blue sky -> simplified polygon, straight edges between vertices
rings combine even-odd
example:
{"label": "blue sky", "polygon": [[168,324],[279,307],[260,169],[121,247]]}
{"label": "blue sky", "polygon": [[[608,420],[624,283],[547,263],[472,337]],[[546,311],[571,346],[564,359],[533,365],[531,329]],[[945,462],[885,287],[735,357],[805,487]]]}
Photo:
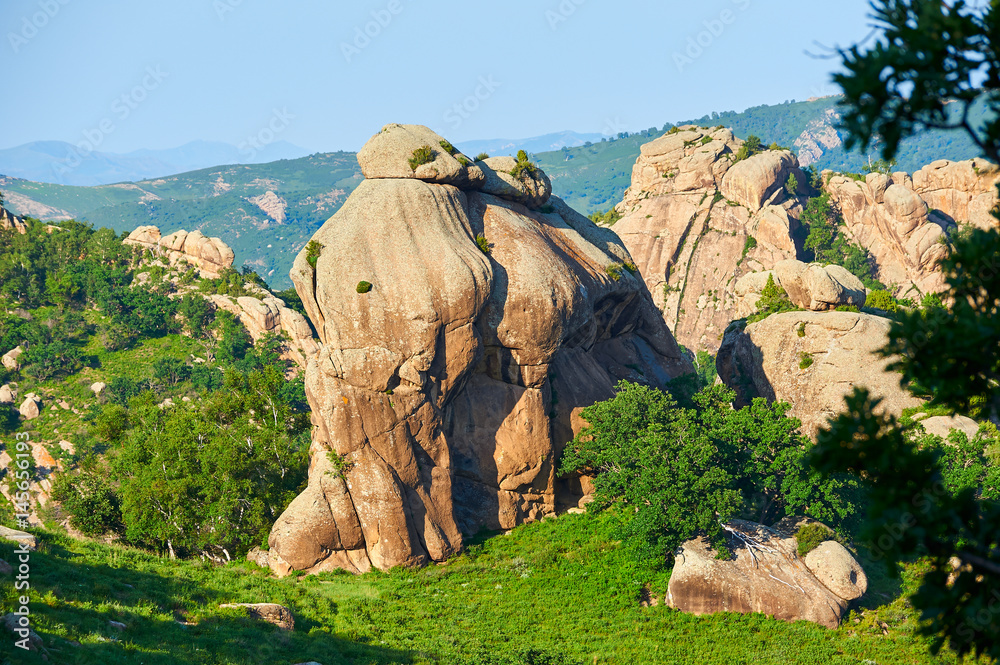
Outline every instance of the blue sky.
{"label": "blue sky", "polygon": [[638,130],[708,113],[835,93],[829,78],[838,61],[809,57],[815,43],[849,45],[868,34],[867,1],[735,0],[644,2],[629,0],[509,0],[505,2],[370,0],[347,2],[239,0],[4,0],[0,7],[0,70],[5,98],[0,126],[0,149],[47,138],[77,143],[90,136],[102,151],[123,152],[141,148],[168,148],[199,139],[239,143],[269,127],[282,139],[312,150],[356,150],[386,122],[425,123],[456,142],[473,139],[522,138],[565,129],[605,133]]}

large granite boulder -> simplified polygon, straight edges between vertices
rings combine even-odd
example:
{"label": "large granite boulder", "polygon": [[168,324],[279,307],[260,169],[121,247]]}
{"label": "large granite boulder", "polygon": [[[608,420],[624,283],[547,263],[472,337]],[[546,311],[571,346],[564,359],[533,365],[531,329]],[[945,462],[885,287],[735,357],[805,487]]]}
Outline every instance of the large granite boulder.
{"label": "large granite boulder", "polygon": [[0,363],[7,369],[13,371],[17,371],[20,367],[20,363],[19,359],[24,350],[21,346],[17,346],[4,354],[0,359]]}
{"label": "large granite boulder", "polygon": [[301,314],[287,307],[285,302],[267,292],[258,293],[259,297],[249,296],[233,297],[215,294],[207,297],[217,308],[230,312],[239,319],[255,343],[267,334],[284,335],[287,339],[280,357],[293,361],[299,368],[304,368],[308,357],[317,352],[319,348],[308,322]]}
{"label": "large granite boulder", "polygon": [[912,174],[912,188],[928,206],[956,223],[969,223],[981,229],[995,228],[998,224],[997,219],[991,213],[998,203],[997,185],[1000,181],[1000,167],[981,159],[974,159],[957,162],[942,160],[935,161]]}
{"label": "large granite boulder", "polygon": [[773,528],[747,521],[733,520],[726,525],[729,538],[728,546],[735,556],[721,561],[705,538],[699,537],[683,543],[677,552],[668,587],[667,604],[683,611],[699,615],[720,612],[763,613],[785,621],[808,620],[830,628],[838,626],[851,601],[861,597],[867,589],[867,579],[862,568],[848,551],[836,541],[826,540],[803,558],[798,557],[794,528],[797,520],[784,520]]}
{"label": "large granite boulder", "polygon": [[[429,182],[467,187],[482,185],[484,178],[483,173],[479,166],[457,151],[441,136],[423,125],[405,125],[393,123],[385,126],[362,147],[357,156],[363,175],[369,179],[417,179]],[[430,149],[432,158],[427,163],[411,165],[415,150]]]}
{"label": "large granite boulder", "polygon": [[876,396],[885,398],[879,408],[898,417],[903,409],[921,404],[920,400],[911,395],[899,385],[899,375],[886,369],[891,360],[876,354],[886,343],[890,323],[889,319],[862,313],[797,311],[773,315],[743,328],[736,322],[727,331],[717,358],[717,367],[722,381],[737,392],[737,405],[747,404],[756,396],[791,403],[790,415],[802,420],[802,432],[812,438],[828,418],[840,413],[844,406],[844,396],[856,386],[866,387]]}
{"label": "large granite boulder", "polygon": [[726,198],[734,201],[754,212],[759,211],[769,199],[786,185],[790,175],[794,175],[798,184],[803,184],[808,180],[799,167],[795,155],[786,150],[768,150],[735,163],[726,173],[720,185],[720,191]]}
{"label": "large granite boulder", "polygon": [[519,176],[512,175],[518,167],[518,161],[511,156],[490,157],[477,163],[481,167],[485,179],[480,189],[485,193],[491,194],[535,208],[542,207],[548,200],[552,191],[550,179],[540,168],[525,168]]}
{"label": "large granite boulder", "polygon": [[864,306],[866,298],[866,289],[862,282],[854,275],[841,266],[835,265],[807,264],[797,260],[791,259],[776,263],[773,272],[776,283],[785,290],[793,304],[808,310],[819,311],[832,310],[841,305]]}
{"label": "large granite boulder", "polygon": [[[306,367],[306,389],[315,424],[308,486],[274,524],[268,561],[274,571],[346,569],[354,572],[444,560],[462,546],[463,536],[485,528],[502,529],[555,512],[557,503],[575,505],[583,497],[580,481],[556,481],[555,458],[580,426],[579,410],[611,395],[618,380],[627,379],[659,385],[690,369],[640,279],[629,271],[630,257],[613,232],[600,228],[553,197],[550,213],[534,212],[511,199],[406,176],[364,180],[340,209],[313,237],[323,247],[315,260],[301,252],[290,274],[323,345]],[[373,148],[363,150],[369,171],[392,174]],[[481,234],[489,252],[476,245]]]}

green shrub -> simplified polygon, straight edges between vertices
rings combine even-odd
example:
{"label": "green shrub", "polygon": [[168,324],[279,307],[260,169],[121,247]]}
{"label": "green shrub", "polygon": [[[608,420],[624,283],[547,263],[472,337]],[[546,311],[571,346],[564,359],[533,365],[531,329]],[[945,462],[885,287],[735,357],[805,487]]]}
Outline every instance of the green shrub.
{"label": "green shrub", "polygon": [[622,267],[630,273],[634,275],[638,273],[638,269],[635,263],[631,261],[626,261],[622,263]]}
{"label": "green shrub", "polygon": [[824,521],[843,519],[856,509],[841,497],[842,481],[824,481],[811,474],[804,457],[810,446],[798,432],[799,420],[786,417],[789,405],[760,398],[738,410],[731,406],[736,393],[723,385],[712,385],[693,396],[694,408],[680,407],[670,394],[652,388],[622,381],[614,398],[583,409],[582,417],[588,424],[565,449],[558,471],[563,475],[580,471],[594,475],[594,499],[587,512],[619,507],[622,538],[633,543],[640,551],[661,557],[669,556],[682,541],[701,531],[718,548],[725,542],[720,522],[739,516],[769,524],[785,516],[804,512]]}
{"label": "green shrub", "polygon": [[367,281],[360,281],[356,287],[356,292],[360,294],[364,294],[370,292],[372,289],[372,284]]}
{"label": "green shrub", "polygon": [[708,136],[703,136],[701,140],[701,145],[706,145],[711,142],[713,141],[712,137]]}
{"label": "green shrub", "polygon": [[436,154],[431,147],[425,145],[414,150],[411,157],[408,161],[412,171],[415,171],[418,166],[433,162],[436,156]]}
{"label": "green shrub", "polygon": [[864,306],[867,308],[880,310],[891,313],[895,313],[899,311],[899,301],[889,292],[885,290],[873,290],[868,293]]}
{"label": "green shrub", "polygon": [[752,236],[747,236],[741,256],[740,261],[744,260],[746,256],[750,251],[758,246],[756,239]]}
{"label": "green shrub", "polygon": [[802,321],[799,325],[797,329],[797,333],[798,337],[805,337],[806,333],[806,322]]}
{"label": "green shrub", "polygon": [[813,364],[814,360],[810,354],[803,352],[800,355],[800,360],[799,367],[801,370],[805,370]]}
{"label": "green shrub", "polygon": [[621,219],[623,215],[613,207],[603,213],[599,211],[590,214],[589,219],[595,223],[608,226],[613,226],[615,222]]}
{"label": "green shrub", "polygon": [[470,165],[472,163],[463,155],[460,154],[456,156],[457,161],[458,161],[461,165],[466,167]]}
{"label": "green shrub", "polygon": [[800,310],[790,300],[784,289],[777,285],[772,275],[769,275],[767,283],[761,293],[761,296],[757,303],[757,312],[747,318],[747,323],[753,323],[764,319],[769,315],[783,312]]}
{"label": "green shrub", "polygon": [[529,160],[527,153],[523,150],[519,150],[517,154],[517,164],[511,169],[510,174],[514,177],[522,180],[526,177],[534,177],[539,168]]}
{"label": "green shrub", "polygon": [[733,162],[739,162],[763,151],[761,140],[758,136],[751,134],[746,139],[733,158]]}
{"label": "green shrub", "polygon": [[785,184],[785,188],[786,192],[789,196],[796,196],[799,184],[794,174],[790,174]]}
{"label": "green shrub", "polygon": [[439,143],[444,150],[450,155],[455,156],[456,150],[452,144],[446,140],[442,139]]}
{"label": "green shrub", "polygon": [[797,544],[797,552],[800,557],[803,557],[818,546],[825,541],[834,539],[835,534],[828,528],[819,523],[809,523],[801,526],[796,532],[795,537]]}
{"label": "green shrub", "polygon": [[481,152],[475,157],[475,161],[482,161],[489,158],[490,156],[489,154],[485,152]]}
{"label": "green shrub", "polygon": [[856,313],[860,311],[858,307],[854,305],[841,304],[841,305],[836,306],[835,311],[842,312],[852,312]]}
{"label": "green shrub", "polygon": [[306,259],[309,265],[314,268],[316,267],[318,259],[324,247],[325,246],[315,240],[310,240],[306,246]]}
{"label": "green shrub", "polygon": [[483,233],[481,233],[476,236],[476,243],[478,247],[485,255],[489,255],[491,252],[491,248]]}
{"label": "green shrub", "polygon": [[623,269],[623,265],[619,263],[613,263],[606,266],[605,269],[606,274],[614,281],[619,281],[621,277],[621,270]]}
{"label": "green shrub", "polygon": [[668,135],[672,135],[680,132],[682,130],[677,126],[673,126],[665,133]]}

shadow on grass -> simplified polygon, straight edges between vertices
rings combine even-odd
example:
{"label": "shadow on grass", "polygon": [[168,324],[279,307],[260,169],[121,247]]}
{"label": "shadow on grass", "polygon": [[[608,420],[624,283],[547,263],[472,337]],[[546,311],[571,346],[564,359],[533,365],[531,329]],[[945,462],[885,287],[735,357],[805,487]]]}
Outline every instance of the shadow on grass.
{"label": "shadow on grass", "polygon": [[[367,636],[346,638],[333,632],[338,605],[329,599],[316,599],[293,580],[276,580],[250,563],[218,568],[187,562],[167,561],[139,551],[77,541],[53,534],[40,534],[40,549],[30,555],[31,621],[50,653],[48,662],[39,654],[14,650],[9,634],[0,635],[0,663],[82,663],[108,665],[139,662],[149,665],[216,663],[344,662],[413,663],[412,654],[368,643]],[[230,602],[275,602],[290,608],[295,618],[295,631],[283,631],[267,623],[246,617],[240,609],[219,609],[218,604]],[[15,562],[14,544],[0,540],[0,559]],[[0,588],[4,606],[11,606],[15,591],[9,584]],[[125,623],[126,629],[113,628],[111,621]]]}

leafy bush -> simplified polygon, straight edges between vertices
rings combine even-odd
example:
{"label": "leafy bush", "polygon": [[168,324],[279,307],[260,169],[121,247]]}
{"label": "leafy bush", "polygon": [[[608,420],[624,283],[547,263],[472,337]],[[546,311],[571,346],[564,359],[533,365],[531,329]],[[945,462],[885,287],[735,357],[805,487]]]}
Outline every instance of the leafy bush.
{"label": "leafy bush", "polygon": [[806,322],[802,321],[799,325],[797,329],[797,333],[798,337],[805,337],[806,333]]}
{"label": "leafy bush", "polygon": [[529,160],[527,153],[523,150],[519,150],[517,154],[516,165],[511,169],[510,174],[514,177],[522,180],[527,177],[534,177],[538,171],[538,167]]}
{"label": "leafy bush", "polygon": [[746,139],[733,158],[733,162],[739,162],[763,151],[761,140],[757,135],[749,134]]}
{"label": "leafy bush", "polygon": [[442,148],[450,155],[455,156],[456,150],[452,144],[451,145],[449,141],[442,139],[439,143]]}
{"label": "leafy bush", "polygon": [[489,255],[491,251],[490,245],[484,235],[481,233],[476,235],[476,243],[478,247],[484,254]]}
{"label": "leafy bush", "polygon": [[108,480],[106,473],[100,472],[87,472],[74,474],[63,473],[57,476],[52,489],[52,499],[60,503],[69,516],[70,525],[87,536],[102,536],[110,533],[121,534],[124,530],[122,519],[120,499]]}
{"label": "leafy bush", "polygon": [[616,222],[622,218],[623,216],[618,210],[613,207],[604,212],[596,212],[589,214],[589,219],[595,223],[608,226],[612,226]]}
{"label": "leafy bush", "polygon": [[803,557],[820,545],[823,541],[834,539],[835,535],[830,529],[821,524],[815,523],[809,523],[801,525],[795,535],[798,556]]}
{"label": "leafy bush", "polygon": [[799,184],[794,174],[790,174],[784,186],[786,193],[790,196],[796,196]]}
{"label": "leafy bush", "polygon": [[743,261],[748,253],[753,249],[757,247],[758,243],[754,237],[748,235],[745,241],[741,256],[740,261]]}
{"label": "leafy bush", "polygon": [[811,445],[796,432],[800,422],[786,416],[789,405],[758,398],[742,409],[731,408],[735,393],[722,385],[709,386],[693,397],[696,408],[680,408],[670,395],[653,388],[622,381],[614,398],[583,409],[582,415],[588,424],[565,449],[559,467],[562,474],[581,472],[594,474],[595,497],[589,511],[620,507],[621,536],[633,542],[639,550],[665,558],[684,540],[700,532],[707,535],[715,547],[724,547],[724,533],[719,523],[741,515],[768,524],[795,512],[836,524],[853,514],[855,507],[847,496],[848,487],[841,478],[822,481],[805,466],[804,456]]}
{"label": "leafy bush", "polygon": [[900,303],[891,293],[885,290],[873,290],[868,293],[864,306],[867,308],[880,310],[891,313],[895,313],[899,311]]}
{"label": "leafy bush", "polygon": [[485,152],[481,152],[476,156],[474,161],[482,161],[486,159],[489,159],[490,155],[489,154]]}
{"label": "leafy bush", "polygon": [[408,160],[411,170],[415,171],[418,166],[429,163],[434,161],[436,155],[433,149],[429,146],[425,145],[415,149]]}
{"label": "leafy bush", "polygon": [[321,243],[315,240],[310,240],[306,246],[306,259],[309,265],[315,269],[317,264],[318,259],[324,247]]}
{"label": "leafy bush", "polygon": [[799,366],[800,370],[804,370],[810,367],[814,362],[813,358],[809,353],[802,352],[800,355],[800,359]]}
{"label": "leafy bush", "polygon": [[784,289],[777,285],[772,275],[769,275],[767,283],[761,293],[761,297],[757,302],[757,312],[746,318],[748,323],[753,323],[764,319],[773,314],[791,311],[796,311],[800,309],[792,303]]}
{"label": "leafy bush", "polygon": [[461,165],[466,167],[470,165],[472,163],[463,155],[460,154],[456,156],[457,161],[458,161]]}
{"label": "leafy bush", "polygon": [[360,281],[356,287],[356,292],[360,294],[364,294],[370,292],[372,289],[372,284],[367,281]]}
{"label": "leafy bush", "polygon": [[605,266],[605,271],[608,276],[614,281],[619,281],[621,277],[621,271],[623,268],[622,264],[618,263],[613,263]]}

